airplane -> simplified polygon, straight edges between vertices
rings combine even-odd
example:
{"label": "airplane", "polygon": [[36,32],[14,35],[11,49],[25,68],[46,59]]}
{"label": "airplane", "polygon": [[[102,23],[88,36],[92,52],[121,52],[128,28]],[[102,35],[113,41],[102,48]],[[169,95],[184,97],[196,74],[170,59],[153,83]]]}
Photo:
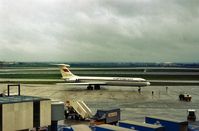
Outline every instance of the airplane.
{"label": "airplane", "polygon": [[102,88],[99,86],[103,85],[118,86],[130,86],[139,87],[139,90],[142,87],[149,86],[150,84],[151,83],[142,78],[138,78],[122,77],[103,77],[79,76],[73,74],[69,69],[70,65],[66,64],[55,64],[59,66],[62,77],[62,79],[64,79],[67,85],[68,84],[83,85],[87,85],[87,89],[90,90],[94,90],[92,89],[99,90]]}

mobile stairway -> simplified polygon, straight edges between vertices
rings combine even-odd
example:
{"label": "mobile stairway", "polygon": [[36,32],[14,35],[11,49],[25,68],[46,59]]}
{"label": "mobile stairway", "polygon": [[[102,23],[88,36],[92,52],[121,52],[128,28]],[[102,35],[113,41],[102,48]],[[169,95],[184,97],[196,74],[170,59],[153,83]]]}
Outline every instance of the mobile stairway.
{"label": "mobile stairway", "polygon": [[92,117],[92,113],[88,106],[83,102],[85,101],[77,100],[68,100],[70,101],[66,101],[65,106],[65,117],[66,119],[70,119],[83,120],[88,119]]}

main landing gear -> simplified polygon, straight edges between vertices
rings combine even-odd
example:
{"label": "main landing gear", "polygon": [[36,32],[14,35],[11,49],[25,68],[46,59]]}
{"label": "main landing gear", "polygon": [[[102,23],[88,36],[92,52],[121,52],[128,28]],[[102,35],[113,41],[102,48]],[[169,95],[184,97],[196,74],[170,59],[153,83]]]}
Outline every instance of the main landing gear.
{"label": "main landing gear", "polygon": [[100,85],[96,85],[92,86],[93,85],[88,85],[87,90],[100,90],[100,88],[101,90]]}
{"label": "main landing gear", "polygon": [[138,92],[140,95],[141,91],[141,87],[138,87]]}

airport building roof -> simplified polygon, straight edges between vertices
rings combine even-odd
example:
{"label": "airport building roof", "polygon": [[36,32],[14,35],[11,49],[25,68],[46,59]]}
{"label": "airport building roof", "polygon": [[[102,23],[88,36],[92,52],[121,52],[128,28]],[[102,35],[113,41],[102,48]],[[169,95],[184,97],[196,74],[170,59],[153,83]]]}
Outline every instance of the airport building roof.
{"label": "airport building roof", "polygon": [[50,99],[38,97],[32,96],[24,96],[20,95],[22,96],[6,96],[0,97],[0,104],[4,104],[15,103],[25,102],[38,101],[46,100],[50,100]]}

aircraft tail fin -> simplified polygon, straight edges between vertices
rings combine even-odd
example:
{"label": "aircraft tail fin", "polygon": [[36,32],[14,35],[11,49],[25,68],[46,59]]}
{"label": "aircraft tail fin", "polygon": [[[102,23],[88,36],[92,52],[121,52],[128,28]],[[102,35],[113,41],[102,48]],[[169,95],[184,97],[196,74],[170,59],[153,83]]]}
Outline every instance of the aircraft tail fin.
{"label": "aircraft tail fin", "polygon": [[61,74],[63,79],[67,79],[71,78],[75,76],[69,69],[68,67],[70,67],[70,65],[64,64],[55,64],[59,66]]}

